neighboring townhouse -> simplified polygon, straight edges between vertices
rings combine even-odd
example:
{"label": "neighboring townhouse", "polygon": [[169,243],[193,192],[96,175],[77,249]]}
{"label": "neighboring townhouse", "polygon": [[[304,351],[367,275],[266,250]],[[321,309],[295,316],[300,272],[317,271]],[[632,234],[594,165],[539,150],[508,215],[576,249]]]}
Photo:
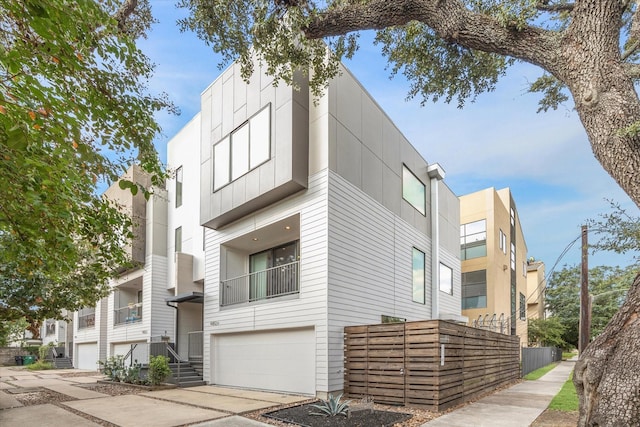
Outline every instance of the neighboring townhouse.
{"label": "neighboring townhouse", "polygon": [[318,395],[343,390],[343,331],[345,326],[438,318],[462,321],[459,248],[459,201],[443,181],[444,172],[439,165],[427,163],[348,70],[334,79],[318,102],[311,99],[305,78],[298,76],[299,91],[280,83],[276,88],[258,65],[248,84],[243,81],[238,64],[232,65],[202,93],[201,102],[200,169],[200,223],[207,227],[205,244],[203,341],[204,379],[212,384]]}
{"label": "neighboring townhouse", "polygon": [[509,188],[498,190],[489,188],[473,193],[460,196],[460,256],[462,267],[462,313],[469,318],[471,325],[519,336],[522,347],[527,345],[527,275],[528,271],[527,258],[527,248],[515,202]]}
{"label": "neighboring townhouse", "polygon": [[107,320],[108,298],[102,298],[95,307],[86,307],[74,313],[73,322],[73,367],[80,369],[98,369],[98,361],[105,361],[107,352],[107,342],[106,338]]}
{"label": "neighboring townhouse", "polygon": [[546,288],[545,265],[543,261],[538,261],[531,257],[527,262],[527,319],[542,319],[546,318],[545,313],[545,303],[544,292]]}
{"label": "neighboring townhouse", "polygon": [[[166,305],[165,299],[174,295],[168,290],[167,277],[168,265],[167,226],[168,197],[164,188],[154,188],[151,197],[147,201],[141,191],[134,196],[129,189],[121,189],[116,182],[105,191],[104,196],[119,204],[122,210],[132,218],[134,239],[127,250],[136,267],[123,272],[115,279],[111,281],[112,293],[98,303],[96,307],[87,307],[74,314],[74,364],[76,368],[96,369],[98,361],[103,361],[110,356],[127,355],[131,350],[131,360],[147,363],[149,354],[148,342],[160,341],[162,336],[174,336],[174,309]],[[135,164],[126,173],[122,178],[146,187],[150,186],[150,178]]]}
{"label": "neighboring townhouse", "polygon": [[167,148],[168,167],[172,176],[167,182],[167,192],[169,201],[167,250],[169,262],[166,287],[173,296],[167,299],[167,303],[175,308],[175,326],[176,334],[171,334],[171,339],[180,358],[194,362],[201,362],[202,358],[204,274],[204,238],[205,228],[200,225],[200,143],[201,121],[199,113],[179,132],[169,142]]}
{"label": "neighboring townhouse", "polygon": [[[42,323],[40,336],[42,340],[42,344],[45,345],[53,344],[56,348],[57,352],[65,356],[70,356],[72,354],[73,332],[73,324],[63,320],[47,319]],[[65,309],[61,314],[63,317],[69,315]]]}

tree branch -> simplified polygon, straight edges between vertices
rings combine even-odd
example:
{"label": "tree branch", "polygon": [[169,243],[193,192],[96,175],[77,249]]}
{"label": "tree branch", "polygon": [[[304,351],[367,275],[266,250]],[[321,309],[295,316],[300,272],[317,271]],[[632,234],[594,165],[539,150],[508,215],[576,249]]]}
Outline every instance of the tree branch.
{"label": "tree branch", "polygon": [[622,54],[622,60],[626,60],[637,51],[640,46],[640,15],[637,9],[633,15],[631,25],[629,32],[629,42],[625,45],[625,50]]}
{"label": "tree branch", "polygon": [[624,66],[627,75],[632,79],[640,79],[640,64],[634,63],[625,63]]}
{"label": "tree branch", "polygon": [[118,22],[118,29],[123,32],[127,30],[127,26],[126,22],[129,16],[133,14],[138,4],[138,0],[125,0],[124,2],[118,10],[114,15],[114,19]]}
{"label": "tree branch", "polygon": [[319,13],[313,17],[305,30],[306,37],[313,39],[342,35],[356,31],[371,29],[377,30],[393,26],[401,26],[415,20],[425,24],[444,40],[472,49],[514,57],[540,66],[553,73],[556,61],[556,55],[560,46],[560,36],[556,33],[527,25],[523,29],[509,28],[490,15],[470,11],[460,0],[373,0],[366,2],[353,1]]}
{"label": "tree branch", "polygon": [[571,12],[574,8],[574,3],[556,4],[549,4],[551,0],[540,0],[535,6],[537,10],[548,12]]}

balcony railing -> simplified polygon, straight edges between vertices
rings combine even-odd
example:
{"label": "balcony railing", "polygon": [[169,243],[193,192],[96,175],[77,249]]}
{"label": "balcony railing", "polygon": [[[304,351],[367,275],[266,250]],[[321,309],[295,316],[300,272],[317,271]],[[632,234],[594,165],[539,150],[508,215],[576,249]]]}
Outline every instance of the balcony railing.
{"label": "balcony railing", "polygon": [[225,306],[263,300],[293,294],[299,293],[299,261],[290,263],[226,280],[220,283],[220,305]]}
{"label": "balcony railing", "polygon": [[142,322],[142,303],[136,303],[131,306],[127,306],[119,308],[114,310],[114,325],[126,324],[133,323]]}
{"label": "balcony railing", "polygon": [[92,313],[84,315],[80,316],[79,314],[78,318],[78,329],[93,328],[95,327],[95,313]]}

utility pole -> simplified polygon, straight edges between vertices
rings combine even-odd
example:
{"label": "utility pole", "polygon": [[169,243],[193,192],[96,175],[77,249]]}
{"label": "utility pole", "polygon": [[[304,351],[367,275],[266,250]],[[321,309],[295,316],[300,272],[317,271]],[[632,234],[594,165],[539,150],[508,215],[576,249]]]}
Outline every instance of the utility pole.
{"label": "utility pole", "polygon": [[586,225],[582,225],[582,252],[581,275],[580,309],[579,338],[579,354],[582,355],[582,353],[589,343],[590,333],[590,302],[588,284],[588,229]]}

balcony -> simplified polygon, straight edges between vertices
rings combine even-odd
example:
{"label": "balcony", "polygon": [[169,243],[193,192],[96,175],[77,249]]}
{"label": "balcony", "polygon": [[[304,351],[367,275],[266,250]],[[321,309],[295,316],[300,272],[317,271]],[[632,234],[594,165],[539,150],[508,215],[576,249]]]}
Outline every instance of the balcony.
{"label": "balcony", "polygon": [[95,311],[94,313],[90,313],[82,315],[78,314],[78,330],[90,328],[94,328],[95,326]]}
{"label": "balcony", "polygon": [[120,325],[125,324],[138,323],[142,321],[142,303],[137,303],[122,307],[114,310],[114,325]]}
{"label": "balcony", "polygon": [[227,306],[245,303],[249,303],[299,293],[299,261],[295,261],[290,263],[236,277],[231,279],[225,280],[220,283],[220,306]]}

